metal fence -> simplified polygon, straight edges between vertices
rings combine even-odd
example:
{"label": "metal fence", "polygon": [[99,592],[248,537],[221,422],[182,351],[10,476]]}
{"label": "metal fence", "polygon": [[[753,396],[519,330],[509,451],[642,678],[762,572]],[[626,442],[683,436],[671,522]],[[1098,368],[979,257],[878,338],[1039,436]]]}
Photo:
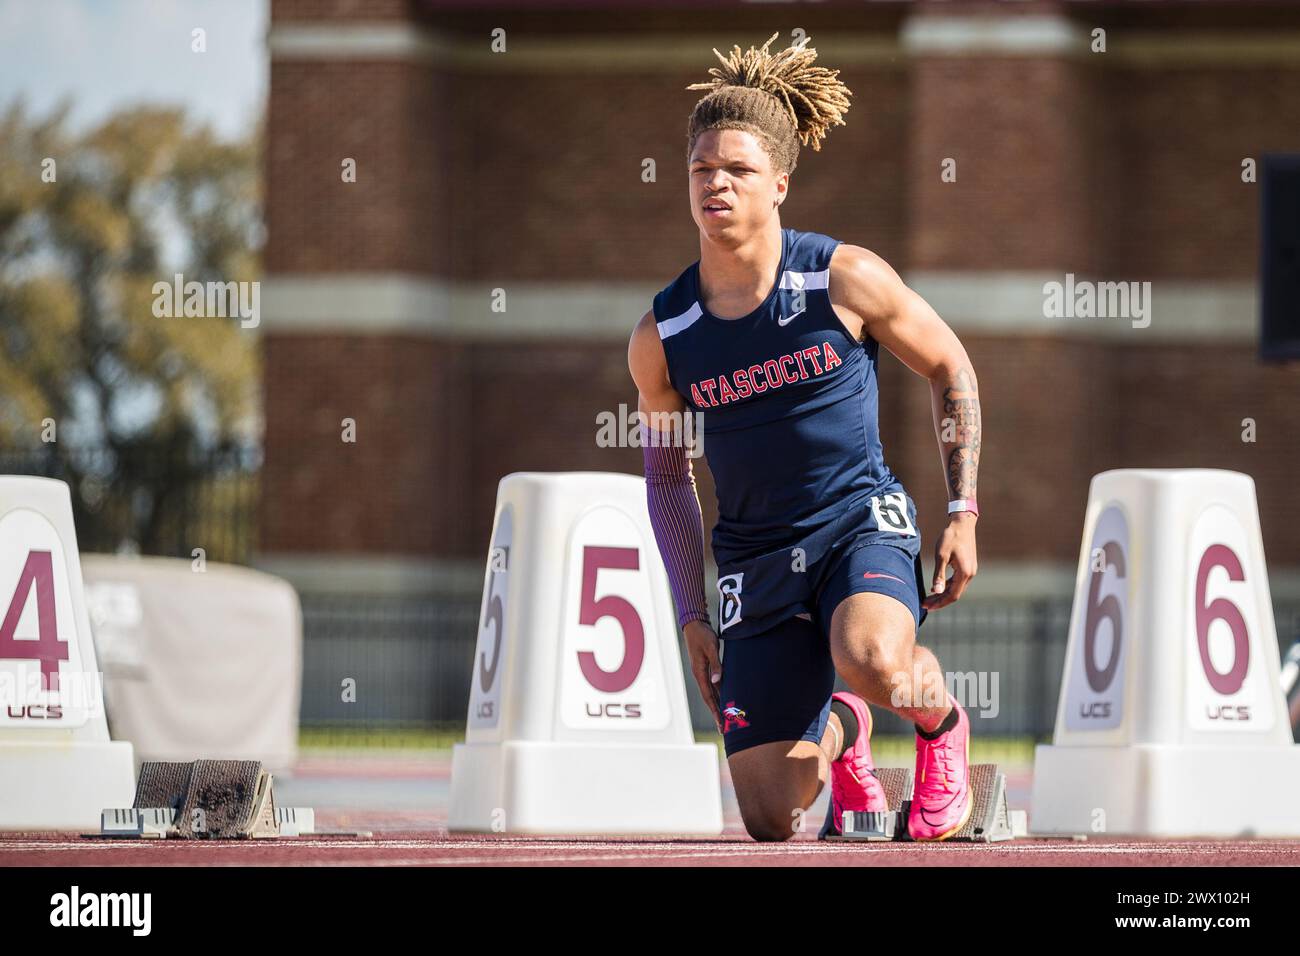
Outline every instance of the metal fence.
{"label": "metal fence", "polygon": [[50,444],[36,450],[0,450],[0,474],[27,475],[59,479],[70,484],[79,549],[84,552],[133,553],[189,558],[201,547],[207,560],[248,565],[255,551],[261,450],[247,447],[195,452],[150,447],[117,449],[101,446],[71,448]]}
{"label": "metal fence", "polygon": [[[474,599],[303,597],[305,637],[302,718],[304,725],[351,723],[372,728],[390,724],[443,726],[465,722],[479,606]],[[945,673],[967,690],[961,695],[981,734],[1049,738],[1053,728],[1067,640],[1070,599],[983,602],[969,599],[928,617],[920,633],[922,643],[934,650]],[[1300,636],[1300,604],[1278,604],[1275,609],[1280,646],[1286,648]],[[685,665],[685,648],[680,647],[694,727],[702,731],[713,730],[712,721]],[[911,734],[911,725],[877,707],[876,734]],[[355,701],[345,700],[345,679],[355,679]]]}
{"label": "metal fence", "polygon": [[301,720],[303,724],[353,724],[370,727],[387,723],[439,725],[466,719],[479,607],[477,600],[330,595],[302,595],[304,636]]}

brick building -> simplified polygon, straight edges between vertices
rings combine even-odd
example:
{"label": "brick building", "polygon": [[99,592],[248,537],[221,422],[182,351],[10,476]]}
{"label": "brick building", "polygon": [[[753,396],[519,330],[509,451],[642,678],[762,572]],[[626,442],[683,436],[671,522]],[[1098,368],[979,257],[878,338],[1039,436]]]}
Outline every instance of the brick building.
{"label": "brick building", "polygon": [[[1275,597],[1300,598],[1300,497],[1295,493],[1300,368],[1264,364],[1257,356],[1258,184],[1243,181],[1243,163],[1271,152],[1300,152],[1300,9],[1284,4],[1091,2],[553,3],[452,3],[445,0],[272,0],[267,178],[269,232],[264,289],[266,423],[260,562],[312,590],[477,596],[498,478],[516,470],[641,470],[638,449],[597,447],[596,416],[637,400],[626,366],[627,335],[653,295],[700,254],[685,192],[685,122],[717,47],[745,46],[802,29],[854,93],[847,126],[834,129],[820,154],[803,149],[781,224],[825,233],[879,252],[956,328],[980,375],[984,419],[978,596],[1070,593],[1089,478],[1105,468],[1201,466],[1242,470],[1256,479]],[[881,357],[882,426],[887,458],[918,501],[927,563],[946,500],[925,385],[890,356]],[[1123,319],[1044,318],[1044,283],[1077,279],[1152,282],[1152,323],[1142,329]],[[699,469],[707,523],[714,519],[709,472]],[[341,441],[342,419],[355,420],[356,443]],[[1243,419],[1253,419],[1256,441],[1243,441]],[[655,181],[642,179],[645,159],[655,160]],[[341,176],[351,158],[357,181]]]}

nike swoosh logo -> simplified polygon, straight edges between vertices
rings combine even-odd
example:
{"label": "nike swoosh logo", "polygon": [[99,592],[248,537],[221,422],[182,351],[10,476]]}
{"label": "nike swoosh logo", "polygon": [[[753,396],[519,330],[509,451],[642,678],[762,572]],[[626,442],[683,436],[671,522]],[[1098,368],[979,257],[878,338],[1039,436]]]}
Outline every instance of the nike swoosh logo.
{"label": "nike swoosh logo", "polygon": [[799,315],[803,313],[807,309],[802,309],[786,318],[778,318],[778,325],[782,327],[786,325]]}
{"label": "nike swoosh logo", "polygon": [[900,583],[906,583],[895,576],[883,573],[864,572],[863,577],[868,579],[877,578],[886,578],[894,580]]}

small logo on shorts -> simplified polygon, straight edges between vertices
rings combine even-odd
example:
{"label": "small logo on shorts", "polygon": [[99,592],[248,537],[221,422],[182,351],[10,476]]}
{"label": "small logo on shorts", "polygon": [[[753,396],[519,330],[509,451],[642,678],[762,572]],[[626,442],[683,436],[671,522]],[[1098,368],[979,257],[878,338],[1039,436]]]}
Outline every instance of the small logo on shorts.
{"label": "small logo on shorts", "polygon": [[741,620],[741,596],[743,572],[732,574],[720,577],[717,583],[720,601],[719,615],[720,623],[720,631],[724,631]]}
{"label": "small logo on shorts", "polygon": [[723,710],[724,722],[723,732],[724,734],[735,728],[747,728],[750,724],[745,718],[747,713],[736,706],[734,701],[729,701]]}
{"label": "small logo on shorts", "polygon": [[863,577],[867,579],[882,578],[886,578],[894,580],[900,583],[907,583],[895,576],[883,573],[864,572]]}

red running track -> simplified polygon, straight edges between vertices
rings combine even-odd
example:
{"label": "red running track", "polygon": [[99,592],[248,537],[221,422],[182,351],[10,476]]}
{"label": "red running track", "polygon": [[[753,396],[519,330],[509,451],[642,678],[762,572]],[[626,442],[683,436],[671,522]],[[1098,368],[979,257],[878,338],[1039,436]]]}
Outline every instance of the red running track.
{"label": "red running track", "polygon": [[1185,841],[1141,842],[1094,838],[1084,842],[1026,839],[991,845],[951,844],[880,844],[849,846],[800,837],[781,844],[758,844],[742,834],[728,834],[718,840],[576,839],[450,835],[441,831],[385,832],[372,839],[310,838],[241,842],[92,840],[53,834],[11,834],[0,838],[0,866],[504,866],[929,866],[1255,866],[1300,865],[1300,841]]}
{"label": "red running track", "polygon": [[[444,754],[362,758],[312,756],[300,761],[293,776],[277,779],[276,792],[281,804],[315,806],[321,828],[373,830],[373,838],[302,838],[250,841],[114,840],[86,839],[70,834],[38,833],[0,834],[0,866],[583,866],[1060,866],[1300,866],[1300,841],[1136,841],[1094,837],[1086,841],[1025,839],[999,844],[847,844],[815,841],[815,832],[800,834],[786,843],[756,843],[743,832],[724,763],[722,770],[726,828],[721,839],[644,839],[544,838],[450,834],[445,829],[450,766]],[[1008,769],[1008,793],[1012,807],[1027,807],[1031,781],[1027,768]],[[822,820],[823,802],[809,814],[809,824]]]}

